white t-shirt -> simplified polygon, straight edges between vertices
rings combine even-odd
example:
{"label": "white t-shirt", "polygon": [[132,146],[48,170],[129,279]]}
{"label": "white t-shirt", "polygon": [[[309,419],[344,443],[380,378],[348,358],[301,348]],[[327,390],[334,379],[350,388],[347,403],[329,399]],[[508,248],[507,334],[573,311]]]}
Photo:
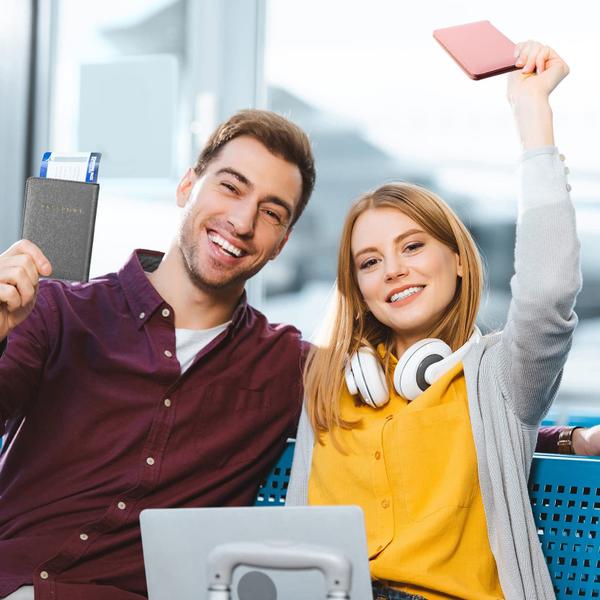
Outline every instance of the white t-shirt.
{"label": "white t-shirt", "polygon": [[197,330],[176,328],[176,355],[181,367],[181,373],[183,373],[190,367],[199,351],[207,345],[222,332],[227,328],[231,321],[225,323],[212,328]]}

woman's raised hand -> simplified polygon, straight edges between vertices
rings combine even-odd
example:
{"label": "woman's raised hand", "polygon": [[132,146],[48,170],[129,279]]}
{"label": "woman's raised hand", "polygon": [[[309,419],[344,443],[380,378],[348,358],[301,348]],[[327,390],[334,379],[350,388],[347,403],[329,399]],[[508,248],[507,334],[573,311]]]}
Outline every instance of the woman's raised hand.
{"label": "woman's raised hand", "polygon": [[569,68],[565,61],[551,48],[538,42],[529,40],[515,45],[516,66],[522,68],[509,74],[508,79],[507,96],[513,108],[522,144],[524,149],[529,149],[537,146],[554,145],[552,114],[548,101],[549,95],[555,88],[569,73]]}
{"label": "woman's raised hand", "polygon": [[515,52],[516,66],[522,67],[520,71],[514,71],[509,75],[508,88],[509,99],[513,104],[524,97],[535,96],[543,98],[547,98],[554,89],[569,72],[569,68],[565,61],[550,47],[535,41],[530,40],[516,45]]}

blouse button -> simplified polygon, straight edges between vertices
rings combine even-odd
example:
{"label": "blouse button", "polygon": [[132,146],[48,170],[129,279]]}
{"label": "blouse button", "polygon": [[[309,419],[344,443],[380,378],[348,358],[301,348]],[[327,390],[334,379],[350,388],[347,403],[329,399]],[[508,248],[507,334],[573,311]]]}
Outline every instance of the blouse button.
{"label": "blouse button", "polygon": [[145,318],[145,312],[142,312],[139,314],[139,318],[140,320]]}
{"label": "blouse button", "polygon": [[167,399],[164,399],[164,406],[167,407],[167,408],[171,406],[171,400],[169,398],[165,398]]}
{"label": "blouse button", "polygon": [[164,354],[167,358],[171,358],[173,356],[172,352],[168,350],[164,350]]}
{"label": "blouse button", "polygon": [[41,571],[40,574],[40,578],[45,580],[48,579],[49,575],[47,571]]}
{"label": "blouse button", "polygon": [[390,505],[389,501],[387,499],[383,499],[385,500],[382,500],[381,505],[384,509],[387,509]]}
{"label": "blouse button", "polygon": [[567,183],[566,185],[566,189],[569,193],[572,189],[572,186],[571,185]]}
{"label": "blouse button", "polygon": [[153,457],[149,457],[146,459],[146,463],[151,466],[155,464],[155,461]]}
{"label": "blouse button", "polygon": [[119,501],[117,505],[118,509],[123,510],[126,508],[126,503],[122,501]]}
{"label": "blouse button", "polygon": [[381,457],[381,455],[380,451],[376,451],[374,455],[376,460],[379,460]]}
{"label": "blouse button", "polygon": [[165,317],[165,318],[170,316],[170,310],[166,308],[165,307],[162,311],[162,316]]}
{"label": "blouse button", "polygon": [[565,160],[565,155],[563,154],[559,154],[559,159],[564,162]]}
{"label": "blouse button", "polygon": [[82,541],[87,541],[88,539],[88,535],[84,533],[81,533],[80,536],[79,536]]}

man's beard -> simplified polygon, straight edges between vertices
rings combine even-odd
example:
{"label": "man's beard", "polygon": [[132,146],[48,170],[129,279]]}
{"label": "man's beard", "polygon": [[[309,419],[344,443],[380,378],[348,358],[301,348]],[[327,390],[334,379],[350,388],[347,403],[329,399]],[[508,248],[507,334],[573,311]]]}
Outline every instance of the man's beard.
{"label": "man's beard", "polygon": [[[211,278],[201,271],[199,267],[197,244],[193,243],[188,243],[185,231],[180,233],[179,246],[184,267],[192,284],[199,289],[203,291],[225,291],[227,287],[237,288],[244,285],[246,281],[252,277],[261,270],[264,265],[260,264],[249,270],[228,270],[223,273],[221,277]],[[212,260],[208,256],[207,260]]]}

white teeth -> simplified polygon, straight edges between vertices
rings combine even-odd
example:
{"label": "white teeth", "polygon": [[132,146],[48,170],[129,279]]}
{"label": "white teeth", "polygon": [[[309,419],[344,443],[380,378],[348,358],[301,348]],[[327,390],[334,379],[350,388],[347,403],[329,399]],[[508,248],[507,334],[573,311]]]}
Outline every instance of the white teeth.
{"label": "white teeth", "polygon": [[226,240],[214,232],[210,232],[208,235],[208,239],[215,243],[228,252],[239,258],[242,254],[242,250],[236,247],[231,244]]}
{"label": "white teeth", "polygon": [[424,286],[417,286],[415,287],[411,287],[404,290],[395,294],[390,297],[389,302],[395,302],[406,298],[424,289]]}

